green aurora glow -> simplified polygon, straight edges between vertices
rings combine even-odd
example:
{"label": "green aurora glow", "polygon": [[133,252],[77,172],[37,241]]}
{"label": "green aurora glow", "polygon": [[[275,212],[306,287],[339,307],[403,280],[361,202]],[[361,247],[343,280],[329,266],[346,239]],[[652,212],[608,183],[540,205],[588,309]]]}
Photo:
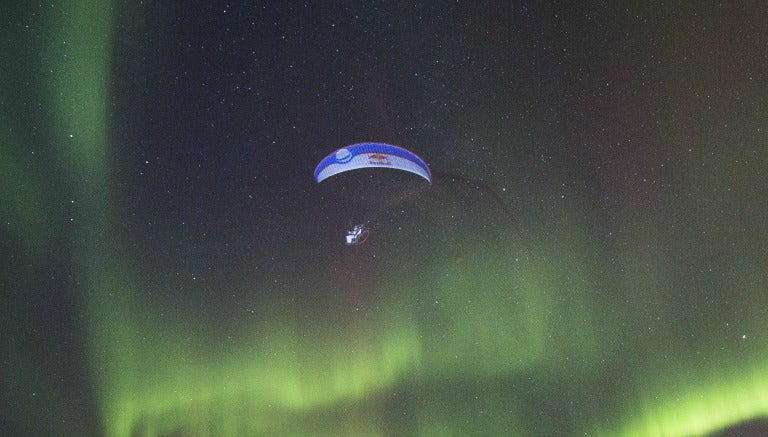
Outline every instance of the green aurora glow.
{"label": "green aurora glow", "polygon": [[[193,297],[182,303],[156,290],[163,286],[144,280],[141,258],[118,231],[123,212],[115,207],[110,156],[119,139],[109,139],[108,110],[114,6],[108,2],[68,2],[42,14],[36,25],[48,27],[45,36],[35,39],[40,73],[35,76],[50,128],[52,162],[28,171],[30,137],[11,127],[15,121],[2,111],[2,213],[25,261],[38,264],[58,242],[56,235],[64,225],[47,218],[46,206],[70,197],[74,206],[73,270],[76,297],[83,302],[88,368],[105,436],[146,435],[458,435],[551,435],[560,432],[594,435],[700,435],[768,414],[768,290],[766,260],[768,210],[763,200],[768,192],[760,177],[768,163],[768,145],[764,131],[751,137],[759,156],[734,148],[727,159],[716,147],[736,142],[729,133],[692,139],[704,150],[693,155],[681,144],[674,187],[647,209],[639,206],[615,212],[613,220],[628,224],[609,251],[592,236],[576,205],[565,204],[549,221],[526,220],[527,251],[509,249],[509,241],[471,246],[460,258],[440,255],[424,263],[419,274],[408,274],[375,288],[376,299],[354,314],[333,300],[333,281],[312,284],[319,300],[310,305],[288,297],[307,287],[301,275],[282,282],[244,280],[220,293],[253,296],[249,305],[223,305],[214,310],[199,306],[203,289],[195,285],[174,284]],[[34,380],[36,362],[20,356],[2,369],[18,381]],[[5,73],[19,80],[24,74],[5,66]],[[751,124],[756,118],[735,119],[732,123]],[[13,95],[13,84],[6,82],[4,95]],[[676,133],[672,120],[660,129]],[[19,397],[21,383],[7,392]],[[17,406],[20,414],[35,403]],[[61,56],[60,45],[65,43],[68,56]],[[48,405],[56,417],[57,401]]]}

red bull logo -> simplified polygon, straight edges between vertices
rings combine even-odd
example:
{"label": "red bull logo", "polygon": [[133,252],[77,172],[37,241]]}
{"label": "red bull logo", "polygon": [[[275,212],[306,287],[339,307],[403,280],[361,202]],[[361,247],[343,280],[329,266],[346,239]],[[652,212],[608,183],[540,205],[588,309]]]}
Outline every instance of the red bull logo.
{"label": "red bull logo", "polygon": [[373,165],[382,166],[390,166],[392,165],[387,155],[380,153],[369,153],[368,156],[369,164]]}

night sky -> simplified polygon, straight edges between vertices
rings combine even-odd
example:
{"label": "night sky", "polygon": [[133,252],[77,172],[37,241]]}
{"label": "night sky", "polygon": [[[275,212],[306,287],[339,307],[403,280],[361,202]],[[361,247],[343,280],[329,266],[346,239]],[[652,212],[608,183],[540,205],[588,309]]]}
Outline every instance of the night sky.
{"label": "night sky", "polygon": [[[187,3],[85,1],[0,5],[0,435],[213,436],[238,435],[541,435],[648,436],[731,435],[768,432],[768,7],[759,2],[586,2],[422,2],[390,1]],[[428,162],[435,177],[431,185],[408,173],[385,169],[358,170],[315,183],[312,170],[325,155],[346,145],[370,140],[405,146]],[[363,246],[344,246],[346,229],[357,223],[369,224],[372,234]]]}

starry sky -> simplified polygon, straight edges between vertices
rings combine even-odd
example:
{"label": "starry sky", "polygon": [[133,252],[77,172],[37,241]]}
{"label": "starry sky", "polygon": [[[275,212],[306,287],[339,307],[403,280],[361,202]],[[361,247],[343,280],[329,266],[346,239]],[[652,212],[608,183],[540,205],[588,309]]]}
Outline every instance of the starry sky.
{"label": "starry sky", "polygon": [[[0,435],[191,435],[545,435],[644,436],[734,435],[768,431],[768,186],[768,8],[758,2],[615,3],[343,1],[321,5],[310,2],[119,2],[91,1],[0,5],[0,244]],[[366,140],[408,147],[431,165],[433,184],[393,170],[360,170],[314,183],[313,168],[328,152]],[[344,246],[345,230],[359,221],[371,226],[371,235],[363,246]]]}

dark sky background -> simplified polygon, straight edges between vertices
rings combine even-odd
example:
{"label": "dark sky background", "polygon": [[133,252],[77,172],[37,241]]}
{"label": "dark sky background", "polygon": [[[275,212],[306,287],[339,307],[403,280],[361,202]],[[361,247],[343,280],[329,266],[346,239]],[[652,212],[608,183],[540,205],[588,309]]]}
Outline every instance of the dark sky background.
{"label": "dark sky background", "polygon": [[[717,3],[483,2],[190,3],[88,2],[0,6],[0,261],[0,355],[0,435],[735,435],[768,431],[768,243],[765,170],[768,165],[768,8],[758,2]],[[435,177],[431,186],[396,170],[360,170],[315,183],[312,172],[320,159],[339,147],[368,140],[406,146],[428,162]],[[362,220],[373,228],[368,242],[356,248],[343,245],[345,230]]]}

